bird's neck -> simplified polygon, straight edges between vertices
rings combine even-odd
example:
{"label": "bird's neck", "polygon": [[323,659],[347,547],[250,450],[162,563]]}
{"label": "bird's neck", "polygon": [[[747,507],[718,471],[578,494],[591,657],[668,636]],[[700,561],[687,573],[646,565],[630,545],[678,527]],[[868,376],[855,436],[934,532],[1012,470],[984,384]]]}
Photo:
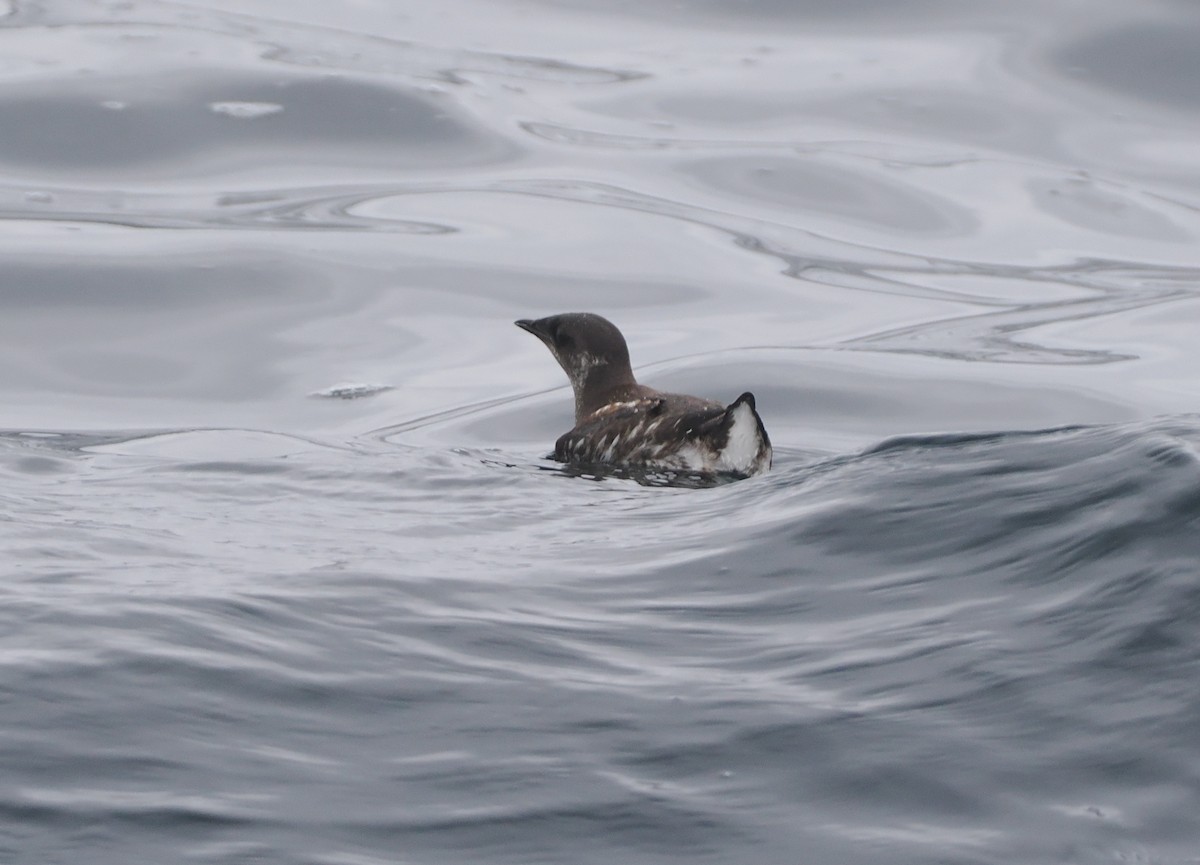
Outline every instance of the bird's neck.
{"label": "bird's neck", "polygon": [[636,398],[640,387],[637,383],[628,365],[618,366],[606,364],[593,367],[577,382],[573,382],[574,387],[576,424],[600,408],[611,403]]}

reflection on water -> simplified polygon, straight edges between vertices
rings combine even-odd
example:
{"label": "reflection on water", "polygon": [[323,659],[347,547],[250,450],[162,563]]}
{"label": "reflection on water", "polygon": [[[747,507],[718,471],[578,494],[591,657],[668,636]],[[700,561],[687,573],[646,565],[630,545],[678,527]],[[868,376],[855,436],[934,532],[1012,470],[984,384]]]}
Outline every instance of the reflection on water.
{"label": "reflection on water", "polygon": [[451,117],[451,107],[413,93],[338,77],[309,78],[292,75],[237,77],[213,69],[203,77],[184,72],[152,78],[88,78],[84,88],[71,77],[0,97],[0,114],[7,130],[0,153],[2,162],[45,177],[83,172],[94,177],[134,174],[136,178],[177,174],[183,165],[188,173],[211,173],[226,167],[283,161],[317,168],[327,154],[338,165],[353,157],[355,163],[403,164],[407,168],[454,165],[505,152],[497,140]]}
{"label": "reflection on water", "polygon": [[1200,58],[1194,49],[1200,36],[1200,17],[1195,8],[1179,4],[1173,18],[1156,23],[1144,22],[1129,23],[1062,46],[1056,54],[1056,65],[1069,76],[1089,86],[1100,85],[1130,99],[1134,105],[1150,103],[1189,113],[1200,106],[1200,94],[1192,85],[1200,76]]}
{"label": "reflection on water", "polygon": [[841,219],[863,222],[897,233],[966,233],[977,227],[969,211],[946,201],[928,201],[926,195],[893,180],[869,176],[866,172],[844,169],[813,154],[798,154],[789,159],[765,158],[749,162],[744,156],[710,160],[693,164],[689,170],[727,197],[751,199],[765,210],[795,217],[806,211]]}
{"label": "reflection on water", "polygon": [[[810,4],[690,5],[691,12],[739,24],[729,32],[704,17],[683,21],[658,8],[546,10],[546,25],[562,36],[556,52],[505,51],[483,38],[467,46],[429,37],[435,22],[415,9],[403,21],[361,9],[335,29],[314,10],[290,22],[258,10],[139,3],[105,16],[83,3],[24,7],[2,34],[11,47],[5,73],[21,85],[0,98],[0,210],[22,262],[7,276],[11,327],[18,333],[41,332],[19,298],[52,283],[69,296],[80,275],[59,265],[63,231],[99,278],[132,270],[131,283],[153,284],[163,276],[145,262],[209,259],[268,262],[263,267],[199,278],[191,291],[245,322],[262,284],[329,285],[328,321],[295,330],[296,295],[276,294],[272,332],[314,360],[294,387],[252,391],[307,427],[328,425],[327,410],[295,408],[294,396],[357,380],[389,384],[404,392],[410,417],[551,384],[493,323],[520,309],[597,308],[654,341],[645,362],[755,347],[852,348],[941,358],[1063,364],[1121,361],[1101,374],[1062,372],[1056,380],[1153,413],[1188,408],[1189,381],[1150,365],[1145,346],[1179,354],[1190,345],[1182,329],[1162,327],[1126,340],[1117,314],[1169,304],[1194,317],[1195,174],[1179,175],[1184,165],[1121,156],[1163,124],[1147,101],[1143,128],[1073,101],[1080,60],[1101,37],[1139,42],[1149,25],[1110,26],[1106,35],[1068,29],[1023,66],[1013,54],[998,61],[995,11],[960,39],[907,27],[890,39],[832,22],[859,16]],[[122,410],[110,404],[98,419],[87,399],[97,378],[128,379],[148,353],[124,344],[91,374],[45,382],[65,408],[28,419],[37,426],[120,425]],[[162,422],[246,421],[234,406],[250,381],[278,373],[276,352],[246,356],[238,329],[212,329],[207,354],[240,356],[221,380],[227,398],[193,412],[170,410]],[[624,15],[650,33],[703,33],[699,46],[595,56],[572,35],[586,22],[613,27]],[[421,341],[429,369],[447,368],[435,387],[413,386],[427,371],[354,356],[368,342],[408,344]],[[167,383],[196,364],[196,345],[184,338],[152,353]],[[962,12],[934,3],[907,6],[903,14],[949,26]],[[159,333],[191,330],[186,311],[154,303]],[[466,314],[460,334],[437,334],[410,323]],[[369,428],[392,419],[365,407],[336,423]],[[462,349],[463,338],[500,354],[502,368]],[[1010,287],[983,298],[965,285],[982,280]],[[25,343],[18,352],[25,367],[51,367]],[[1029,12],[1013,6],[1010,24],[1029,26]],[[810,20],[835,29],[810,33],[791,26]],[[896,18],[897,9],[865,6],[872,17]],[[646,306],[635,286],[662,286]],[[180,229],[196,229],[204,238],[181,245]],[[986,378],[1017,385],[995,365]],[[470,309],[438,299],[470,296]],[[880,433],[906,428],[894,417]],[[452,379],[453,399],[437,396]]]}
{"label": "reflection on water", "polygon": [[[663,862],[865,862],[1191,862],[1197,848],[1195,655],[1196,589],[1200,172],[1195,9],[1187,2],[967,5],[942,1],[593,2],[310,3],[33,0],[0,8],[0,532],[0,712],[0,861],[113,862]],[[543,458],[572,415],[568,388],[510,321],[569,309],[601,312],[622,327],[641,381],[726,401],[752,389],[777,448],[770,475],[715,489],[656,488],[571,476]]]}

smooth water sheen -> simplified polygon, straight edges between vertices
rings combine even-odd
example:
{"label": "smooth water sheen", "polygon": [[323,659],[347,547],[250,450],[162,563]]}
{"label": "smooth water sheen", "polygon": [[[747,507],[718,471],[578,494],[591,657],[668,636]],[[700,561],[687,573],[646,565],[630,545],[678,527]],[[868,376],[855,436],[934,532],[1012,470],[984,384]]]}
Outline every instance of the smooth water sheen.
{"label": "smooth water sheen", "polygon": [[[948,0],[732,0],[359,2],[0,0],[0,862],[22,865],[702,862],[825,865],[1200,862],[1200,55],[1200,8],[1185,0],[965,4]],[[769,475],[711,488],[653,487],[562,471],[544,457],[571,423],[570,388],[548,352],[511,321],[571,310],[598,311],[623,328],[642,382],[726,401],[753,390],[776,450]]]}

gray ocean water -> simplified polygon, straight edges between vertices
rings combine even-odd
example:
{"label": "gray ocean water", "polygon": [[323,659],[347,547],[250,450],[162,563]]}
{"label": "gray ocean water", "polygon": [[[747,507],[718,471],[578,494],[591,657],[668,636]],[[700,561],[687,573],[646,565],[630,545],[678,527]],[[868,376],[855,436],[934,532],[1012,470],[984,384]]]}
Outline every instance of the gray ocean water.
{"label": "gray ocean water", "polygon": [[[975,3],[946,0],[453,0],[418,2],[0,0],[0,862],[27,865],[705,862],[769,865],[1200,863],[1200,5],[1182,0]],[[642,382],[728,401],[751,389],[777,449],[768,476],[703,490],[566,475],[544,457],[571,422],[571,392],[549,353],[511,321],[569,310],[599,311],[624,329]]]}

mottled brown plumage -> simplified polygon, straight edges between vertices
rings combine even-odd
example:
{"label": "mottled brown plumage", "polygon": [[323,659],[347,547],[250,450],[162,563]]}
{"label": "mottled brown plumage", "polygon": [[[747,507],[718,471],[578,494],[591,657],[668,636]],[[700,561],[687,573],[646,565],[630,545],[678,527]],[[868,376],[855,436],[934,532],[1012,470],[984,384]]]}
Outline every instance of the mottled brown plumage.
{"label": "mottled brown plumage", "polygon": [[554,457],[563,462],[718,474],[755,475],[771,467],[772,448],[751,394],[745,393],[728,406],[711,400],[688,395],[667,393],[639,384],[633,375],[625,338],[611,322],[592,313],[567,313],[536,320],[518,320],[515,324],[536,336],[548,347],[571,381],[575,400],[575,427],[557,440]]}

